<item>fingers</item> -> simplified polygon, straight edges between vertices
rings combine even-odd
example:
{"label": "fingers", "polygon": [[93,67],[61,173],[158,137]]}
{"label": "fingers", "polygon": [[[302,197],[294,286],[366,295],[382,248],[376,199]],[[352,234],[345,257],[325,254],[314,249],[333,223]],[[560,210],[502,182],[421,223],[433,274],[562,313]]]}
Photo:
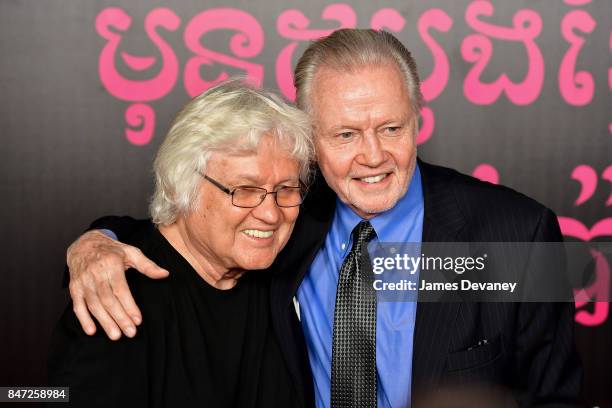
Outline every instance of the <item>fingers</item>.
{"label": "fingers", "polygon": [[82,294],[79,290],[75,288],[75,285],[72,281],[69,285],[70,294],[73,301],[73,310],[82,327],[86,334],[91,335],[95,334],[96,330],[96,327],[91,317],[87,308]]}
{"label": "fingers", "polygon": [[142,317],[130,293],[125,277],[125,271],[129,266],[126,260],[126,251],[133,252],[134,248],[111,239],[97,231],[90,231],[82,236],[68,249],[67,258],[70,274],[70,293],[73,300],[75,313],[86,333],[93,334],[96,330],[91,315],[95,317],[111,339],[115,340],[121,337],[121,332],[132,338],[136,333],[136,324],[140,324]]}
{"label": "fingers", "polygon": [[158,279],[167,277],[170,273],[165,269],[161,268],[143,254],[138,248],[127,245],[125,245],[124,251],[126,258],[126,262],[129,266],[134,268],[143,274],[151,278]]}
{"label": "fingers", "polygon": [[[122,309],[134,325],[138,326],[142,321],[142,315],[131,293],[124,274],[114,275],[109,276],[109,281],[112,292],[119,303]],[[118,316],[111,312],[111,314],[115,320],[121,326],[121,330],[129,337],[133,337],[130,335],[131,331],[130,326],[119,323],[118,318],[123,319],[123,316]]]}
{"label": "fingers", "polygon": [[108,314],[103,306],[97,298],[90,297],[87,304],[89,309],[103,329],[108,337],[112,340],[118,340],[121,336],[121,331],[115,323],[113,319]]}
{"label": "fingers", "polygon": [[[112,340],[118,340],[121,336],[121,331],[113,318],[109,314],[98,292],[101,286],[100,282],[93,279],[93,275],[83,275],[77,280],[71,282],[71,296],[73,296],[73,302],[75,305],[75,313],[78,304],[78,309],[81,316],[87,313],[87,317],[91,320],[90,313],[96,319],[107,335]],[[72,293],[78,293],[83,292],[81,297],[84,301],[85,307],[89,312],[83,310],[80,303],[74,300],[76,296]],[[90,334],[87,330],[86,333]]]}
{"label": "fingers", "polygon": [[[96,282],[97,298],[103,307],[106,314],[113,324],[107,324],[110,330],[114,329],[118,326],[123,333],[129,337],[133,337],[136,333],[136,328],[134,322],[126,312],[123,306],[115,294],[111,284],[110,277],[105,279],[97,280]],[[124,280],[125,290],[129,293],[127,287],[127,283],[123,274],[121,274]],[[103,326],[104,326],[104,322],[100,322]]]}

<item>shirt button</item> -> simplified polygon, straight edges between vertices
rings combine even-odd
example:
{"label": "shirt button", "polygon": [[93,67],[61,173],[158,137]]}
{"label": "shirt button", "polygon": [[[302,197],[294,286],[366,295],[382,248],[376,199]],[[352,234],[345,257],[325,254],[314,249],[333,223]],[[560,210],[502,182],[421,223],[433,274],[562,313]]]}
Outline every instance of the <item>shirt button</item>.
{"label": "shirt button", "polygon": [[341,249],[344,250],[345,250],[346,246],[346,244],[344,243],[341,244]]}

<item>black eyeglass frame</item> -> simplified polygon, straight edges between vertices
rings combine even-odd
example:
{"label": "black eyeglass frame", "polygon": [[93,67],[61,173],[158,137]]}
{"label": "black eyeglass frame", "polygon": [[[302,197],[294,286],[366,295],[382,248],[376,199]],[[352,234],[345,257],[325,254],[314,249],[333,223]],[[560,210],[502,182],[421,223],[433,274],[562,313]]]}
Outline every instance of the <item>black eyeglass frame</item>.
{"label": "black eyeglass frame", "polygon": [[[295,187],[291,186],[282,186],[279,190],[273,191],[269,191],[261,187],[244,185],[234,187],[233,189],[228,188],[216,180],[204,174],[198,172],[202,177],[223,192],[231,196],[232,198],[232,205],[241,208],[255,208],[263,203],[268,194],[273,194],[277,206],[281,208],[291,208],[300,206],[305,198],[306,190],[304,187],[302,182],[300,180],[300,186]],[[234,195],[237,190],[242,188],[247,188],[253,190],[258,190],[265,194],[258,204],[254,206],[246,206],[236,205],[234,202]],[[289,206],[279,204],[277,193],[286,189],[299,190],[301,199],[298,204]]]}

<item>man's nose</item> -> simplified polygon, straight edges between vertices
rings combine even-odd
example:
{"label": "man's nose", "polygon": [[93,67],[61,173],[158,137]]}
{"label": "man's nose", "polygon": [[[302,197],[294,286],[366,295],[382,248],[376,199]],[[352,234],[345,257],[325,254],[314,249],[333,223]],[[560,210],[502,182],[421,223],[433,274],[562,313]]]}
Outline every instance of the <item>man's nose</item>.
{"label": "man's nose", "polygon": [[371,167],[376,167],[383,163],[385,159],[385,157],[382,144],[378,136],[373,132],[365,132],[362,140],[361,153],[361,164]]}
{"label": "man's nose", "polygon": [[279,220],[281,216],[281,211],[276,202],[275,194],[267,194],[262,203],[258,206],[253,209],[252,214],[257,218],[263,221],[268,224],[276,224]]}

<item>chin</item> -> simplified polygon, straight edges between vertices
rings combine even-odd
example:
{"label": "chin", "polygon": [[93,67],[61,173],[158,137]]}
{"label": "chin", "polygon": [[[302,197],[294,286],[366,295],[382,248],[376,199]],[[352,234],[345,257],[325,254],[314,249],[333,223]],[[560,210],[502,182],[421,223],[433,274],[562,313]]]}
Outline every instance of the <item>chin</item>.
{"label": "chin", "polygon": [[256,270],[265,269],[271,266],[274,260],[274,256],[258,256],[247,260],[241,263],[241,268],[245,270]]}
{"label": "chin", "polygon": [[361,212],[365,214],[376,214],[384,212],[392,208],[396,205],[399,200],[398,197],[390,200],[381,200],[373,205],[371,202],[366,205],[360,205],[364,203],[354,202],[353,201],[352,205]]}

